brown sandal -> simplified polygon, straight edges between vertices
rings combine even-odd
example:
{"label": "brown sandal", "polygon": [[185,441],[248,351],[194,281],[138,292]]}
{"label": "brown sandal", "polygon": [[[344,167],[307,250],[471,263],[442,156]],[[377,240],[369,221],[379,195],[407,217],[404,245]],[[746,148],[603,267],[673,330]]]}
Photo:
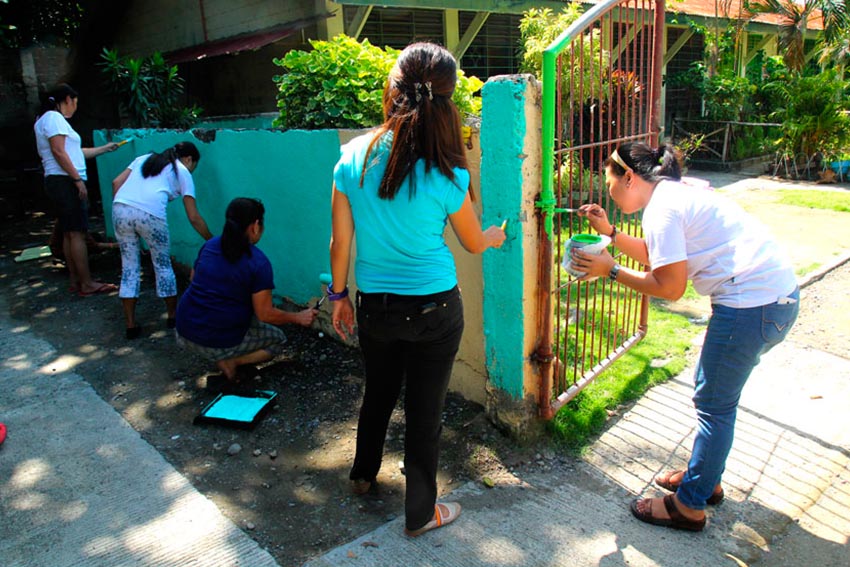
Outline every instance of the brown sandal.
{"label": "brown sandal", "polygon": [[706,524],[706,518],[704,517],[700,520],[692,520],[683,516],[676,506],[673,494],[664,497],[663,502],[670,518],[658,518],[652,515],[651,508],[651,504],[649,504],[649,510],[640,510],[638,506],[642,502],[650,502],[652,499],[635,499],[630,505],[630,510],[634,517],[643,522],[655,525],[681,530],[698,532],[703,530]]}
{"label": "brown sandal", "polygon": [[[681,481],[677,482],[671,481],[671,478],[680,474],[684,475],[684,470],[672,470],[657,476],[654,480],[655,484],[660,487],[671,492],[675,493],[681,484]],[[721,503],[725,496],[723,488],[718,484],[715,488],[713,494],[707,499],[706,503],[709,505],[717,505]]]}

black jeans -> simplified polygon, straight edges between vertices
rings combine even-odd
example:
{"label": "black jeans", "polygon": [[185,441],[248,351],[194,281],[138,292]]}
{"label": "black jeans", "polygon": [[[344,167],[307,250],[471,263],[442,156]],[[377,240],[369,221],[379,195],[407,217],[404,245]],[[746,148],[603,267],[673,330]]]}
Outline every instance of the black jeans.
{"label": "black jeans", "polygon": [[454,360],[459,347],[464,325],[462,298],[456,287],[445,292],[421,296],[358,293],[357,302],[358,335],[365,362],[366,386],[359,418],[355,460],[350,475],[351,479],[375,480],[381,465],[384,441],[390,417],[398,399],[402,384],[405,383],[405,452],[406,486],[405,503],[406,525],[411,531],[420,528],[433,518],[437,489],[436,482],[443,407]]}

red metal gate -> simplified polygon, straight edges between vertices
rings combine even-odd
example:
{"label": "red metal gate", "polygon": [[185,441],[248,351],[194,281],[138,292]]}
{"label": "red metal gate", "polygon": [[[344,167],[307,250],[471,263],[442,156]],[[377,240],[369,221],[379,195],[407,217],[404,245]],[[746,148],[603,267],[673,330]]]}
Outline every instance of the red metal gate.
{"label": "red metal gate", "polygon": [[[602,163],[618,144],[639,139],[654,145],[659,136],[658,116],[661,87],[662,44],[664,20],[664,0],[609,0],[597,3],[552,44],[543,56],[543,191],[538,205],[542,215],[540,292],[541,312],[540,338],[535,356],[541,367],[540,413],[548,419],[622,354],[641,339],[646,332],[648,306],[647,297],[603,278],[590,282],[577,282],[560,266],[566,243],[573,234],[590,231],[587,222],[571,210],[590,202],[601,203],[620,232],[641,235],[639,218],[621,213],[607,193]],[[624,256],[616,256],[619,263],[631,268],[643,268]]]}

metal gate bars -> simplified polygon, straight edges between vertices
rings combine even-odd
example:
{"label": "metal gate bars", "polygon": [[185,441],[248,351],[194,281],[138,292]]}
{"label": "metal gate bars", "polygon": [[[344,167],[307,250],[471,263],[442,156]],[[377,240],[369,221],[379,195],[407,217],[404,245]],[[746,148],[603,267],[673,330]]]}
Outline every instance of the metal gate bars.
{"label": "metal gate bars", "polygon": [[[539,293],[540,317],[538,346],[533,356],[539,364],[541,375],[539,399],[541,417],[548,419],[614,361],[644,336],[647,328],[648,298],[606,279],[584,282],[571,278],[561,265],[567,241],[575,234],[589,232],[588,223],[574,212],[582,203],[600,203],[620,232],[640,236],[639,218],[621,213],[606,192],[603,162],[618,144],[639,139],[654,145],[659,133],[658,116],[661,88],[662,41],[664,36],[664,0],[604,0],[591,8],[548,47],[543,58],[543,188],[537,205],[541,218]],[[641,268],[623,255],[617,260],[628,267]]]}

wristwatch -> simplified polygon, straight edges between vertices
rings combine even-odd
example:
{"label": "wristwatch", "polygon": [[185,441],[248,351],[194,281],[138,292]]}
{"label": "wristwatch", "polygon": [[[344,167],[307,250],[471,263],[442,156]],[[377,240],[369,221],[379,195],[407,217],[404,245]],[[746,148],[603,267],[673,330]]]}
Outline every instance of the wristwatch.
{"label": "wristwatch", "polygon": [[616,281],[621,268],[621,266],[620,265],[615,263],[610,270],[608,276],[611,281]]}

